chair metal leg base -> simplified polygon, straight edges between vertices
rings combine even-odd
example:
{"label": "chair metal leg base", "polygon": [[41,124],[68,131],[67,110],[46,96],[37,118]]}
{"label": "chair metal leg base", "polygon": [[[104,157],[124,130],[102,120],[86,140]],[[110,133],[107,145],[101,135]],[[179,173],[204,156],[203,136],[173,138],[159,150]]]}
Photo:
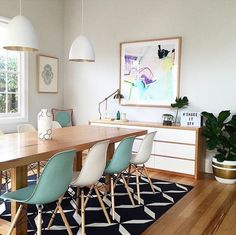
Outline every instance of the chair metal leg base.
{"label": "chair metal leg base", "polygon": [[82,235],[85,235],[85,214],[84,199],[84,190],[82,187],[81,192],[81,218],[82,222],[81,223]]}
{"label": "chair metal leg base", "polygon": [[138,204],[141,204],[140,192],[139,179],[139,173],[137,167],[135,166],[136,180],[136,184],[138,199]]}
{"label": "chair metal leg base", "polygon": [[113,178],[112,176],[110,180],[111,186],[111,194],[112,208],[112,218],[114,221],[115,217],[115,208],[114,193],[114,187]]}
{"label": "chair metal leg base", "polygon": [[43,206],[41,205],[37,205],[38,212],[38,216],[37,231],[37,235],[41,235],[42,233],[42,212]]}

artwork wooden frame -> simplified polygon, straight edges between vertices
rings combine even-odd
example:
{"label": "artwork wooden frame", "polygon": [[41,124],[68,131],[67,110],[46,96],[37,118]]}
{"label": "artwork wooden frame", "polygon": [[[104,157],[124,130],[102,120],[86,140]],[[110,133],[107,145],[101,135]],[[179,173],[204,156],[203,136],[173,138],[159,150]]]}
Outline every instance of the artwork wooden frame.
{"label": "artwork wooden frame", "polygon": [[38,92],[41,93],[57,93],[58,91],[58,58],[44,55],[38,55]]}
{"label": "artwork wooden frame", "polygon": [[121,99],[120,104],[130,106],[170,107],[170,104],[175,102],[175,98],[179,96],[180,72],[181,46],[182,37],[173,37],[171,38],[165,38],[149,40],[126,42],[120,43],[120,90],[122,95],[124,95],[124,99]]}

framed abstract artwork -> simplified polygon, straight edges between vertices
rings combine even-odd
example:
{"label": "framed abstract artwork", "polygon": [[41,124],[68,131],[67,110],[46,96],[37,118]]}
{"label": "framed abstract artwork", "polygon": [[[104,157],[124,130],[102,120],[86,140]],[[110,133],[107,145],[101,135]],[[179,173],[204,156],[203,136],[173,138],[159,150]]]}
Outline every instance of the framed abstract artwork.
{"label": "framed abstract artwork", "polygon": [[175,101],[175,99],[179,94],[180,59],[181,53],[181,37],[177,37],[173,38],[167,38],[151,40],[128,42],[120,43],[120,90],[125,99],[121,99],[121,105],[149,106],[168,107]]}
{"label": "framed abstract artwork", "polygon": [[43,93],[57,93],[58,91],[58,58],[43,55],[39,55],[38,58],[38,92]]}

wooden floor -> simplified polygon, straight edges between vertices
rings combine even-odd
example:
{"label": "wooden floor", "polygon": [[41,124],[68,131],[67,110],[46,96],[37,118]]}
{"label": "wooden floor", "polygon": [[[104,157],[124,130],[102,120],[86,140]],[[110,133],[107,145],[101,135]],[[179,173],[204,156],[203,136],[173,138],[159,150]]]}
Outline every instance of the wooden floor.
{"label": "wooden floor", "polygon": [[183,235],[187,234],[198,235],[202,234],[209,235],[207,234],[228,235],[236,235],[236,185],[229,185],[221,184],[214,180],[211,175],[205,174],[201,180],[196,180],[186,177],[154,172],[150,172],[151,177],[185,184],[194,186],[194,188],[168,211],[164,215],[145,231],[142,235],[156,235],[160,234],[165,235]]}

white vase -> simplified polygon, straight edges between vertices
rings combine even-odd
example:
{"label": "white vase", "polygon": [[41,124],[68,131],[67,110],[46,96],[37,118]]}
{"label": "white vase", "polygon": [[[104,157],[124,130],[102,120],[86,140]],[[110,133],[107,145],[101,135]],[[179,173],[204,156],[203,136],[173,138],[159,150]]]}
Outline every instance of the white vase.
{"label": "white vase", "polygon": [[50,112],[46,109],[41,109],[41,110],[38,114],[38,138],[42,140],[48,140],[52,138],[52,116],[51,112]]}

